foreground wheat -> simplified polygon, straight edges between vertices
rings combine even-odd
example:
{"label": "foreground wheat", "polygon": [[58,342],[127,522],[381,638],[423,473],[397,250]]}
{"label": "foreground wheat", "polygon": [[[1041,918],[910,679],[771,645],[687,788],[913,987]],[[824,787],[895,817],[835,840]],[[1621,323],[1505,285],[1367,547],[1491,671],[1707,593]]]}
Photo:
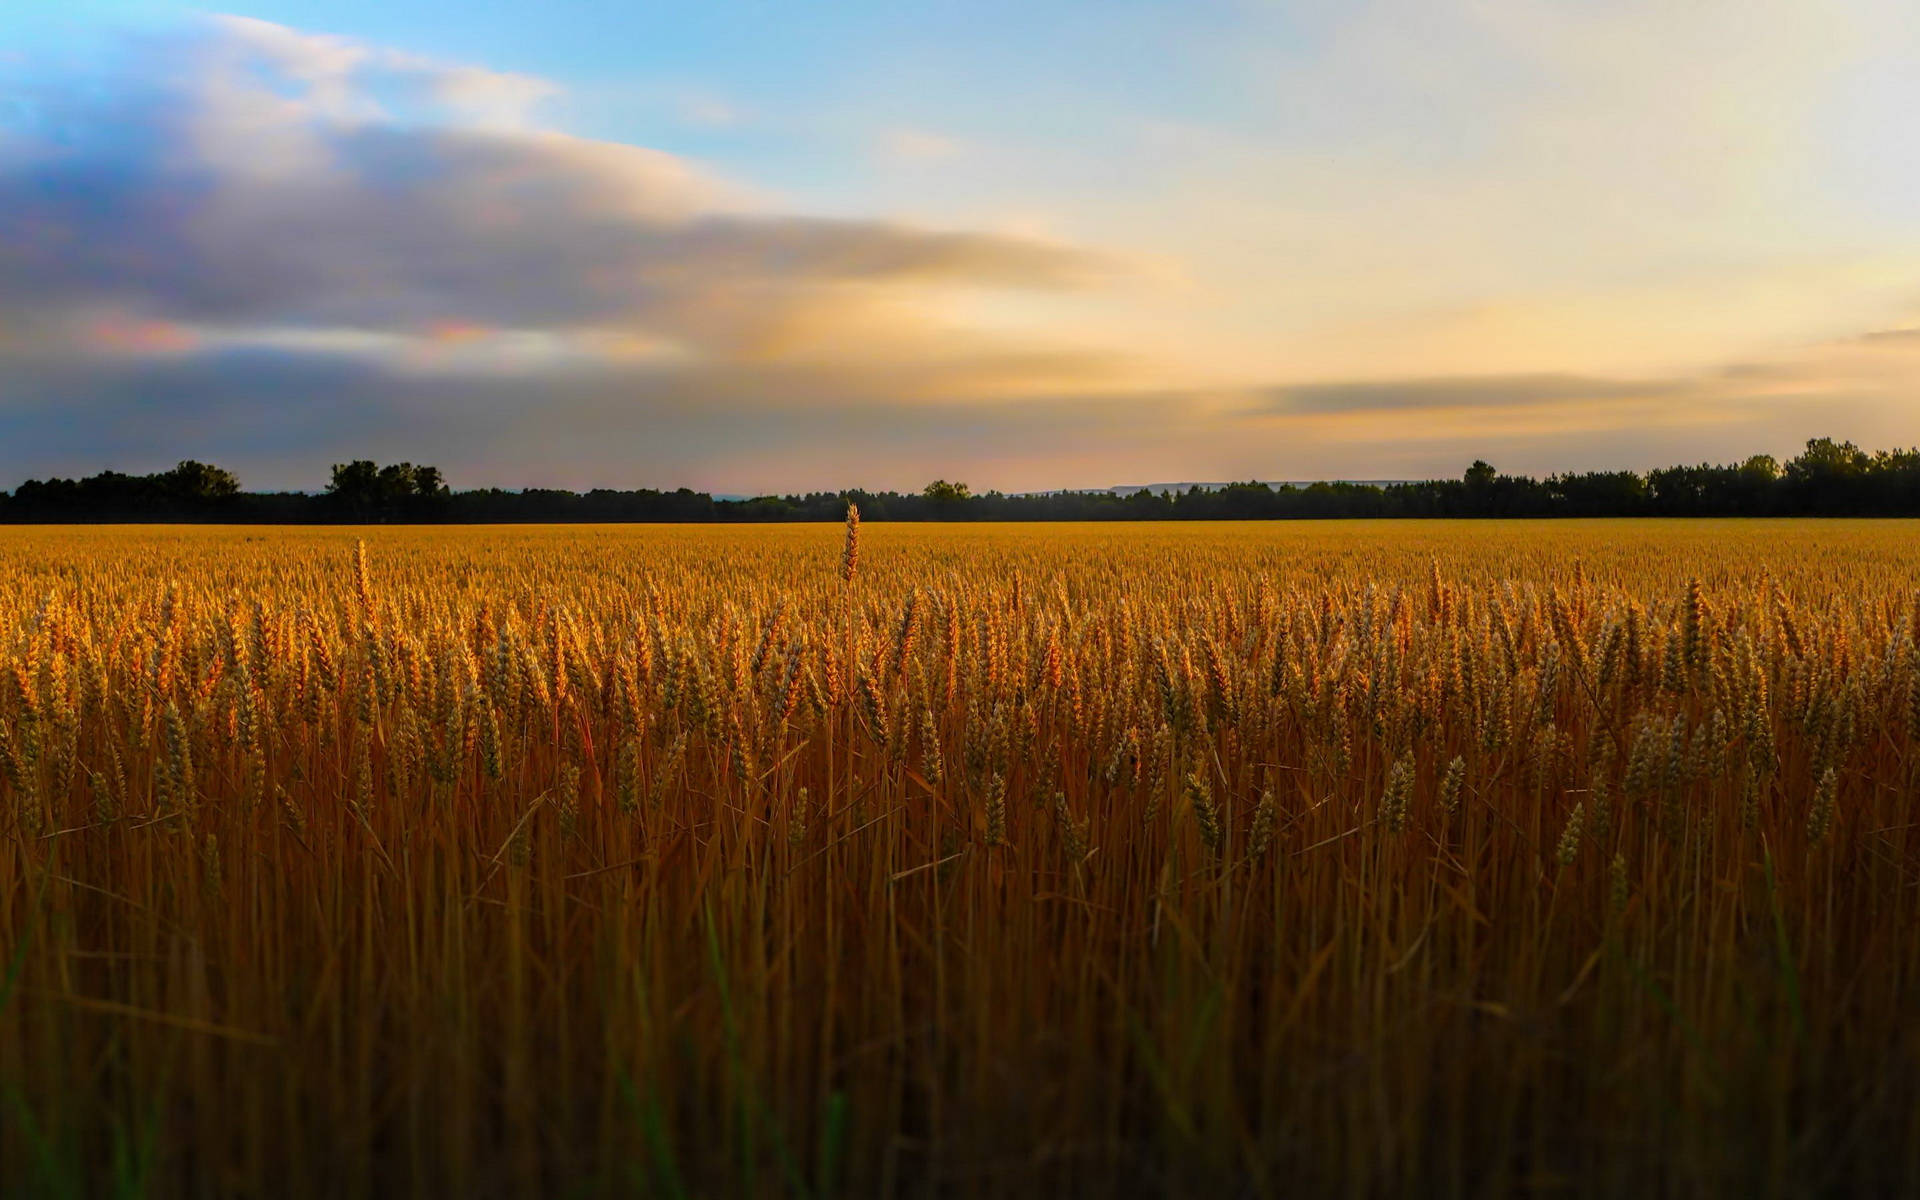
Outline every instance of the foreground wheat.
{"label": "foreground wheat", "polygon": [[1920,1168],[1920,814],[1919,552],[1908,524],[1440,525],[958,529],[857,526],[373,532],[0,531],[0,1191],[39,1194],[1094,1194],[1871,1193],[1905,1190]]}

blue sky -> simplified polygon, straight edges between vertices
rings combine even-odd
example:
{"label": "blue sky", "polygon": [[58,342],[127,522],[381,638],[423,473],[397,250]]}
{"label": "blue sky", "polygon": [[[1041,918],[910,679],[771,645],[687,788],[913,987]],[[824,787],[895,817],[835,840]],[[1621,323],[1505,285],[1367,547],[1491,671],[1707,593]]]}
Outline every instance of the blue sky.
{"label": "blue sky", "polygon": [[457,483],[698,486],[723,490],[912,485],[937,476],[1010,489],[1147,479],[1451,474],[1474,456],[1533,471],[1744,457],[1824,434],[1889,445],[1919,441],[1920,195],[1920,13],[1894,0],[1572,3],[1562,0],[910,5],[265,3],[226,13],[141,0],[16,3],[0,12],[0,479],[217,458],[263,486],[303,486],[340,455],[440,460]]}
{"label": "blue sky", "polygon": [[[751,4],[487,3],[460,5],[350,1],[345,3],[264,3],[243,9],[250,17],[445,59],[550,79],[565,89],[545,109],[552,122],[578,135],[659,147],[752,175],[766,185],[836,207],[859,208],[862,158],[888,130],[927,127],[956,138],[1018,139],[1091,159],[1111,154],[1145,120],[1234,120],[1233,87],[1208,49],[1229,43],[1248,12],[1242,5],[1106,3]],[[150,0],[23,1],[0,17],[19,53],[98,53],[104,31],[168,32],[214,11]]]}

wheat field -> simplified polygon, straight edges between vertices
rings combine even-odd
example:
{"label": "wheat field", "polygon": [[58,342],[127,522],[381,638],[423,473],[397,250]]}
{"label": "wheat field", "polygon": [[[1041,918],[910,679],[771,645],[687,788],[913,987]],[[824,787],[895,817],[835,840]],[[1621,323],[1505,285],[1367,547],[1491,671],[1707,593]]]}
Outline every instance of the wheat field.
{"label": "wheat field", "polygon": [[1217,525],[0,529],[0,1190],[10,1196],[327,1196],[1889,1194],[1920,1180],[1920,527],[1906,522],[1612,522]]}

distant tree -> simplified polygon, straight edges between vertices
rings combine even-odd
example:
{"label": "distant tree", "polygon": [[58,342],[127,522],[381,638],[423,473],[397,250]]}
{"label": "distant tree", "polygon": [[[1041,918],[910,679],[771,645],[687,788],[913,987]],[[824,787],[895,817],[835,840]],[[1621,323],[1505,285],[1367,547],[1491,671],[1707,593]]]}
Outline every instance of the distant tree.
{"label": "distant tree", "polygon": [[327,493],[334,508],[355,519],[387,519],[417,515],[416,504],[421,496],[438,496],[444,492],[444,482],[437,468],[418,468],[406,462],[381,466],[370,460],[357,460],[346,464],[334,464]]}
{"label": "distant tree", "polygon": [[240,494],[239,480],[230,471],[193,460],[183,460],[175,468],[157,477],[157,484],[173,499],[191,502],[213,502],[227,499]]}
{"label": "distant tree", "polygon": [[923,490],[923,498],[933,510],[941,515],[952,515],[958,510],[965,508],[972,497],[969,486],[963,482],[950,482],[942,479],[928,484]]}
{"label": "distant tree", "polygon": [[1850,441],[1838,442],[1830,438],[1815,438],[1808,441],[1803,452],[1787,463],[1785,473],[1789,479],[1818,480],[1856,476],[1866,473],[1872,465],[1872,457]]}
{"label": "distant tree", "polygon": [[1765,454],[1730,463],[1664,467],[1642,475],[1629,471],[1531,476],[1501,474],[1479,459],[1457,477],[1375,485],[1345,482],[1273,487],[1257,482],[1120,492],[974,493],[965,483],[936,480],[917,493],[849,491],[727,500],[691,490],[480,489],[453,493],[438,467],[362,460],[334,464],[325,493],[243,493],[230,471],[188,459],[166,472],[137,476],[109,470],[81,479],[29,479],[0,497],[0,522],[211,520],[270,523],[384,521],[838,521],[851,501],[867,520],[1014,520],[1419,518],[1424,517],[1744,516],[1782,514],[1920,516],[1920,447],[1867,452],[1850,442],[1819,438],[1784,464]]}
{"label": "distant tree", "polygon": [[329,494],[356,499],[370,499],[376,490],[379,474],[379,467],[372,460],[357,460],[344,464],[333,464],[327,490]]}
{"label": "distant tree", "polygon": [[1546,481],[1554,511],[1569,516],[1627,515],[1642,511],[1648,499],[1648,482],[1632,471],[1594,472],[1553,476]]}
{"label": "distant tree", "polygon": [[1484,460],[1475,460],[1466,470],[1463,477],[1466,507],[1466,512],[1471,515],[1491,515],[1494,500],[1494,491],[1499,478],[1495,468]]}
{"label": "distant tree", "polygon": [[1782,477],[1797,511],[1830,515],[1843,515],[1870,510],[1873,485],[1874,458],[1850,441],[1836,441],[1830,438],[1816,438],[1808,441],[1803,452],[1786,463]]}
{"label": "distant tree", "polygon": [[383,466],[378,473],[378,495],[381,501],[389,505],[416,494],[416,475],[414,466],[409,462]]}

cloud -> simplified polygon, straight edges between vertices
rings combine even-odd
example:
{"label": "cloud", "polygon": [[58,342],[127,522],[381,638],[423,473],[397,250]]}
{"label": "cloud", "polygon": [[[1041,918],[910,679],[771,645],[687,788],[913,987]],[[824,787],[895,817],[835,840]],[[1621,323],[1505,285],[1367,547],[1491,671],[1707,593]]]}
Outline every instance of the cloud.
{"label": "cloud", "polygon": [[1218,407],[1216,420],[1237,425],[1248,443],[1270,445],[1283,436],[1295,457],[1337,476],[1424,476],[1441,464],[1488,456],[1507,468],[1539,474],[1562,470],[1650,468],[1680,461],[1729,461],[1757,452],[1792,454],[1808,436],[1840,436],[1876,447],[1913,442],[1910,408],[1913,384],[1920,376],[1920,337],[1888,336],[1882,331],[1806,344],[1762,358],[1722,363],[1696,372],[1644,377],[1531,374],[1435,376],[1283,384],[1251,390]]}
{"label": "cloud", "polygon": [[365,355],[400,339],[442,343],[455,327],[471,342],[495,332],[530,348],[542,338],[580,355],[623,345],[670,347],[687,365],[835,355],[858,359],[920,355],[951,332],[936,317],[943,291],[1086,288],[1111,275],[1113,263],[1088,251],[1028,238],[769,211],[686,160],[644,148],[581,139],[527,125],[532,108],[553,89],[540,80],[425,59],[248,19],[219,18],[194,38],[134,64],[135,86],[95,100],[84,83],[54,82],[33,100],[88,136],[27,142],[0,160],[0,322],[73,354],[134,345],[124,329],[167,326],[217,345],[303,337],[312,351],[330,338]]}
{"label": "cloud", "polygon": [[[323,482],[326,463],[366,455],[439,463],[459,486],[689,486],[724,491],[795,490],[857,486],[915,487],[963,462],[983,484],[1042,486],[1060,470],[1136,450],[1142,463],[1170,440],[1200,443],[1211,433],[1196,423],[1185,438],[1164,432],[1198,410],[1192,396],[1089,392],[983,400],[978,375],[1009,377],[1056,370],[1057,364],[967,356],[961,364],[904,364],[850,374],[830,364],[725,364],[694,371],[581,358],[546,365],[532,376],[468,358],[439,371],[397,369],[383,356],[284,342],[269,346],[230,344],[204,353],[135,360],[103,357],[40,363],[0,379],[0,478],[163,468],[186,456],[236,466],[249,486],[312,488]],[[971,385],[948,386],[956,372]]]}
{"label": "cloud", "polygon": [[138,46],[104,78],[33,77],[0,97],[0,112],[25,112],[0,137],[0,477],[148,467],[191,456],[233,464],[256,486],[309,486],[328,457],[372,455],[444,462],[469,483],[626,483],[823,485],[968,447],[980,454],[1022,431],[1107,428],[1125,405],[1084,397],[1128,373],[1124,352],[984,327],[968,319],[970,297],[1097,292],[1121,270],[1107,255],[1035,237],[779,210],[690,161],[648,148],[575,138],[534,120],[551,87],[544,82],[234,17]]}
{"label": "cloud", "polygon": [[1787,455],[1816,432],[1881,446],[1909,442],[1897,404],[1920,353],[1843,342],[1692,375],[1644,379],[1542,375],[1339,380],[1244,389],[1115,389],[1084,385],[1088,367],[1077,357],[982,346],[937,346],[946,359],[864,360],[857,371],[831,360],[731,358],[690,369],[669,357],[575,352],[528,332],[500,335],[447,326],[427,336],[281,332],[203,342],[195,351],[120,353],[19,362],[0,381],[0,477],[164,467],[185,456],[236,465],[251,486],[317,487],[327,462],[366,454],[442,464],[460,485],[687,486],[723,491],[798,490],[852,486],[912,488],[940,476],[1008,490],[1192,478],[1391,478],[1454,474],[1475,457],[1521,472],[1648,467],[1679,461],[1728,461],[1756,451]]}
{"label": "cloud", "polygon": [[340,37],[306,32],[258,19],[228,14],[208,18],[212,36],[201,38],[190,55],[204,72],[210,71],[213,86],[245,93],[249,88],[245,73],[262,68],[302,90],[301,101],[310,109],[341,117],[378,117],[391,113],[365,86],[375,80],[402,101],[474,124],[516,129],[531,124],[540,105],[559,94],[556,85],[538,77],[442,61]]}
{"label": "cloud", "polygon": [[1880,0],[1816,7],[1788,0],[1543,4],[1535,0],[1371,0],[1364,4],[1242,5],[1190,63],[1173,104],[1148,81],[1112,111],[1131,138],[995,136],[996,161],[1017,158],[1023,200],[1047,183],[1072,200],[1070,233],[1158,247],[1183,262],[1203,302],[1167,304],[1159,320],[1205,364],[1232,362],[1243,378],[1546,372],[1662,374],[1873,327],[1911,309],[1920,275],[1920,229],[1912,209],[1920,168],[1899,118],[1920,98],[1920,28],[1909,5]]}
{"label": "cloud", "polygon": [[1445,411],[1506,409],[1572,402],[1588,403],[1635,399],[1668,399],[1698,391],[1695,381],[1678,379],[1639,381],[1547,374],[1533,375],[1467,376],[1295,384],[1272,388],[1262,399],[1257,410],[1268,415],[1314,414],[1325,415],[1410,412],[1428,414]]}
{"label": "cloud", "polygon": [[1909,327],[1878,330],[1858,335],[1855,340],[1863,344],[1905,347],[1910,345],[1920,347],[1920,328]]}

